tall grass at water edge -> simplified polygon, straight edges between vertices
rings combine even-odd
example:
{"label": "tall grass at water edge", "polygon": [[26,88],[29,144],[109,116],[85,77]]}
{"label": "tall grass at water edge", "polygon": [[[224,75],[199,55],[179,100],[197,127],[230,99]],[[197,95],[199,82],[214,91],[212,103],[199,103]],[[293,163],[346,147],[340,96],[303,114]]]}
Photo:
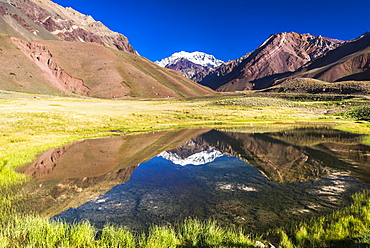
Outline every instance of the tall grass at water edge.
{"label": "tall grass at water edge", "polygon": [[76,224],[70,224],[60,221],[51,221],[47,219],[29,215],[16,217],[3,228],[0,233],[0,247],[10,247],[14,248],[33,247],[71,247],[75,248],[86,247],[123,247],[132,248],[136,247],[143,248],[184,247],[254,247],[254,243],[240,230],[233,228],[222,228],[214,221],[202,221],[195,219],[187,219],[182,224],[171,226],[152,226],[147,233],[143,233],[139,234],[132,232],[125,228],[112,225],[106,225],[103,229],[99,231],[88,222],[84,222]]}

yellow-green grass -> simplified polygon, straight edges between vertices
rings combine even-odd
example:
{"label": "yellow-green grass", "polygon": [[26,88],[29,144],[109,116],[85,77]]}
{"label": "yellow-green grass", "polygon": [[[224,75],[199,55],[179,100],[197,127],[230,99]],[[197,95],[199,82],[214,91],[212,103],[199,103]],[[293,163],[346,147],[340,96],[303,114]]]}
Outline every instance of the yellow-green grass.
{"label": "yellow-green grass", "polygon": [[[16,168],[32,161],[37,154],[50,148],[57,147],[76,140],[87,138],[112,136],[136,132],[146,132],[156,130],[202,127],[224,127],[231,126],[238,127],[253,126],[253,128],[280,125],[338,124],[338,128],[365,133],[370,133],[368,122],[357,122],[338,115],[328,114],[328,107],[324,105],[320,106],[315,102],[308,102],[300,103],[281,99],[272,101],[267,98],[249,98],[247,102],[239,97],[224,96],[212,98],[185,100],[149,100],[145,101],[135,100],[108,100],[39,96],[2,92],[0,92],[0,107],[1,111],[0,122],[0,157],[1,163],[0,186],[8,185],[24,176],[13,173],[11,169]],[[222,101],[230,101],[243,102],[243,104],[216,104]],[[258,105],[244,104],[249,101],[262,102]],[[275,105],[265,105],[266,102],[279,102]]]}

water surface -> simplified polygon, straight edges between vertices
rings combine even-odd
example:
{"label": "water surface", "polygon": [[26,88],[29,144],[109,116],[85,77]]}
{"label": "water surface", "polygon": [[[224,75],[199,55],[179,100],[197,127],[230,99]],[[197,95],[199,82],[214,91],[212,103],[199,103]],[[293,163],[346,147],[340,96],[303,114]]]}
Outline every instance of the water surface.
{"label": "water surface", "polygon": [[63,151],[61,156],[53,159],[52,169],[41,169],[50,154],[29,167],[27,171],[37,178],[39,196],[29,201],[44,199],[43,212],[72,222],[87,219],[99,227],[109,222],[127,226],[134,229],[146,228],[151,224],[173,223],[190,216],[203,219],[214,218],[224,223],[241,225],[252,230],[261,229],[279,225],[287,221],[323,213],[348,204],[352,194],[367,187],[369,175],[369,159],[370,147],[360,144],[362,136],[326,128],[311,127],[294,129],[271,133],[255,133],[225,132],[213,130],[184,130],[176,132],[162,132],[110,139],[88,140],[74,144]]}

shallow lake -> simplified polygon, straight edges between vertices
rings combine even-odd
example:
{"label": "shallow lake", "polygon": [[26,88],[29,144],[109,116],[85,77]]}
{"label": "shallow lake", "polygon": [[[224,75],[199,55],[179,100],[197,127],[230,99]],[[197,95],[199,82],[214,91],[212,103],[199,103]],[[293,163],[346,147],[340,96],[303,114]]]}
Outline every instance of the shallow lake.
{"label": "shallow lake", "polygon": [[183,130],[175,132],[168,131],[103,139],[87,140],[73,143],[68,146],[48,151],[26,169],[26,173],[33,175],[36,179],[29,185],[28,190],[32,193],[29,200],[30,205],[37,203],[36,209],[43,214],[71,222],[86,219],[99,227],[109,222],[127,226],[133,229],[145,229],[151,224],[174,223],[188,217],[197,217],[203,219],[214,218],[223,223],[240,225],[251,230],[258,230],[280,225],[287,221],[308,217],[333,210],[349,203],[352,194],[368,187],[370,180],[370,147],[360,144],[362,136],[332,129],[328,127],[306,127],[267,133],[230,132],[202,129],[198,130]]}

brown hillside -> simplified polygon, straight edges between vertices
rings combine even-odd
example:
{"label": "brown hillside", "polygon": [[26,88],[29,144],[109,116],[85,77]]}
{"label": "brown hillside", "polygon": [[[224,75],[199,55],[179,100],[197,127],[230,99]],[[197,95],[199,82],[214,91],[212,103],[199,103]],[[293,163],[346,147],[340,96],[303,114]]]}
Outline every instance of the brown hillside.
{"label": "brown hillside", "polygon": [[55,41],[38,41],[26,42],[6,36],[0,36],[1,41],[0,48],[1,66],[3,70],[0,73],[0,89],[34,93],[63,94],[75,94],[105,98],[116,98],[129,97],[152,98],[180,97],[197,96],[212,93],[213,91],[190,80],[171,70],[159,67],[146,59],[134,54],[113,49],[94,43]]}
{"label": "brown hillside", "polygon": [[162,68],[142,57],[135,54],[120,51],[108,48],[95,43],[68,42],[54,41],[38,41],[46,46],[53,55],[53,59],[72,76],[83,80],[85,85],[90,89],[89,96],[107,98],[136,97],[162,98],[169,97],[180,97],[204,95],[213,91],[187,79],[174,71]]}
{"label": "brown hillside", "polygon": [[302,34],[291,32],[272,35],[253,52],[245,57],[240,61],[220,67],[213,71],[202,80],[200,84],[208,86],[218,91],[235,91],[257,89],[263,89],[271,86],[276,78],[280,78],[292,72],[309,63],[316,58],[339,46],[340,41],[336,41],[319,36],[318,37],[308,34]]}

